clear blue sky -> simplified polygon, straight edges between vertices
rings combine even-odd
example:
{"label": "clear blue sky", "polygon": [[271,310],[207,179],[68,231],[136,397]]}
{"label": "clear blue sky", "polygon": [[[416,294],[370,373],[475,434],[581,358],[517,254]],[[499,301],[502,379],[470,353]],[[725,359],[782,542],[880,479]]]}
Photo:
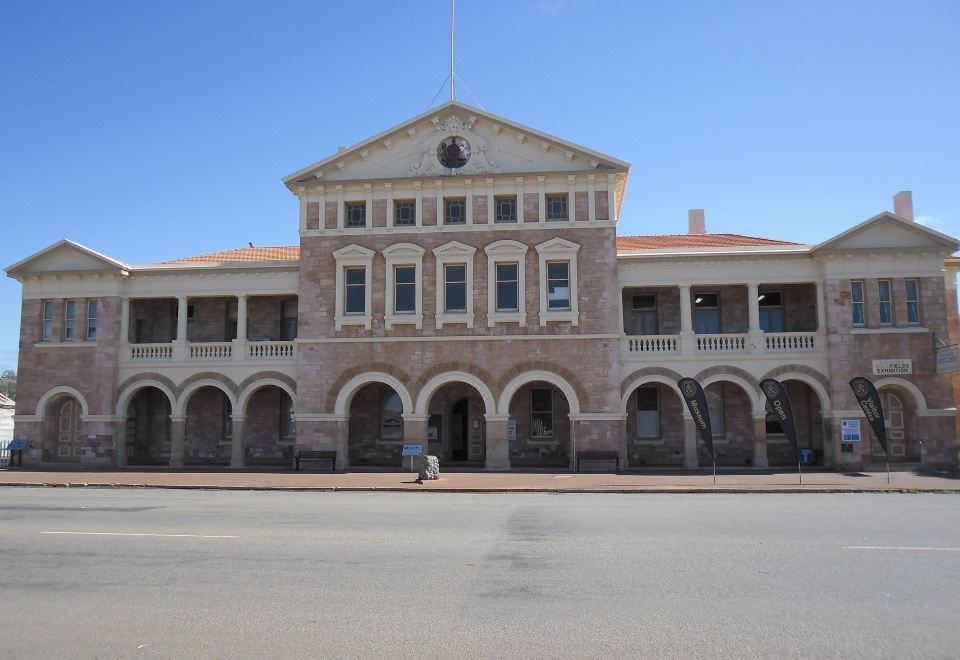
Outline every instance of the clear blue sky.
{"label": "clear blue sky", "polygon": [[[460,87],[461,100],[633,163],[620,233],[684,232],[687,208],[705,207],[709,231],[736,231],[813,243],[889,207],[896,190],[912,189],[917,214],[937,230],[960,236],[960,2],[943,1],[667,2],[564,0],[458,1],[458,72],[473,94]],[[248,244],[296,244],[298,217],[295,199],[280,183],[284,175],[427,109],[448,67],[448,0],[389,2],[45,2],[6,0],[0,4],[0,265],[5,267],[65,236],[130,263],[143,263]],[[4,277],[0,283],[0,369],[16,366],[20,284]]]}

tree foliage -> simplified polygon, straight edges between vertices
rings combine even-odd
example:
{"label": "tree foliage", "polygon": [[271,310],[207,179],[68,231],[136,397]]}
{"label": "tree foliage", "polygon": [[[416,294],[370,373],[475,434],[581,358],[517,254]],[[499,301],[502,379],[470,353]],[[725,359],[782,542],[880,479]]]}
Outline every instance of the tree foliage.
{"label": "tree foliage", "polygon": [[16,393],[16,388],[17,374],[12,370],[4,370],[0,375],[0,392],[11,399],[15,399]]}

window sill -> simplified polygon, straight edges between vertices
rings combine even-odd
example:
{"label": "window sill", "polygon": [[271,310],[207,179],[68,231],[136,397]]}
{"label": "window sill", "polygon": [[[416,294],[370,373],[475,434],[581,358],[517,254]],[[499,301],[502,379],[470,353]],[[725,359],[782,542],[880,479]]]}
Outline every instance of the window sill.
{"label": "window sill", "polygon": [[552,445],[556,445],[559,441],[555,438],[535,438],[531,437],[527,439],[527,445],[545,446]]}
{"label": "window sill", "polygon": [[56,347],[61,348],[69,348],[92,347],[97,346],[97,341],[64,341],[54,342],[50,341],[48,342],[38,342],[34,344],[34,348],[52,348]]}
{"label": "window sill", "polygon": [[385,316],[385,329],[389,330],[395,325],[415,325],[417,329],[422,329],[423,323],[423,314],[389,314]]}
{"label": "window sill", "polygon": [[541,312],[540,317],[540,325],[546,325],[552,322],[568,322],[575,326],[577,326],[579,322],[579,314],[575,311],[567,310],[565,311],[551,311]]}
{"label": "window sill", "polygon": [[663,446],[665,443],[663,439],[651,438],[645,438],[635,437],[633,441],[634,445],[647,446]]}
{"label": "window sill", "polygon": [[494,312],[489,314],[487,321],[488,327],[492,327],[497,323],[518,323],[520,327],[526,327],[526,312]]}
{"label": "window sill", "polygon": [[863,327],[853,327],[850,334],[883,334],[906,333],[928,333],[929,331],[926,327],[915,325],[909,326],[884,326],[875,328]]}
{"label": "window sill", "polygon": [[465,312],[450,312],[435,315],[435,322],[438,329],[443,327],[444,325],[465,324],[467,328],[473,328],[474,324],[474,314]]}
{"label": "window sill", "polygon": [[363,326],[366,330],[370,330],[372,327],[372,315],[343,315],[335,317],[335,330],[339,330],[344,326]]}

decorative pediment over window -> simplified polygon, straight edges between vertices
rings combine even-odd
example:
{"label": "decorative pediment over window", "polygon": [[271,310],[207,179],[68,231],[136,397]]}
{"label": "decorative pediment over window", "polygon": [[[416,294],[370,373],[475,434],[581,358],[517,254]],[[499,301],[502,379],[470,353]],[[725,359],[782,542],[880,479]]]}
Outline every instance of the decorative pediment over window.
{"label": "decorative pediment over window", "polygon": [[356,244],[351,244],[340,249],[332,253],[337,262],[341,264],[365,264],[372,260],[374,254],[373,250],[368,249]]}
{"label": "decorative pediment over window", "polygon": [[388,261],[395,261],[407,258],[413,260],[417,260],[421,259],[425,251],[421,246],[409,243],[397,243],[385,248],[382,252]]}
{"label": "decorative pediment over window", "polygon": [[547,257],[556,256],[566,256],[577,253],[581,249],[579,245],[571,242],[562,238],[557,237],[549,240],[536,246],[537,252]]}
{"label": "decorative pediment over window", "polygon": [[451,241],[433,249],[434,255],[439,258],[450,259],[464,259],[472,257],[476,252],[476,248],[457,241]]}

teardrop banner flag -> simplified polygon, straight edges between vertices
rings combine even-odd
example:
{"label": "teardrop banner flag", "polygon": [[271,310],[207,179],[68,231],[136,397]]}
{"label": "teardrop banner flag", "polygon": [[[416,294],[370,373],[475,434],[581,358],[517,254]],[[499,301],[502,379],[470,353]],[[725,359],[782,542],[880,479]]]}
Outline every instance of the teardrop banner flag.
{"label": "teardrop banner flag", "polygon": [[783,383],[773,379],[766,379],[760,382],[761,389],[792,448],[799,464],[800,458],[794,415],[787,391]]}
{"label": "teardrop banner flag", "polygon": [[870,424],[885,453],[889,456],[884,418],[880,397],[874,385],[869,379],[862,377],[855,377],[849,383],[867,420]]}
{"label": "teardrop banner flag", "polygon": [[681,393],[692,416],[701,438],[711,456],[711,460],[715,463],[714,449],[712,439],[712,430],[708,407],[704,391],[698,381],[692,378],[683,378],[677,382]]}

